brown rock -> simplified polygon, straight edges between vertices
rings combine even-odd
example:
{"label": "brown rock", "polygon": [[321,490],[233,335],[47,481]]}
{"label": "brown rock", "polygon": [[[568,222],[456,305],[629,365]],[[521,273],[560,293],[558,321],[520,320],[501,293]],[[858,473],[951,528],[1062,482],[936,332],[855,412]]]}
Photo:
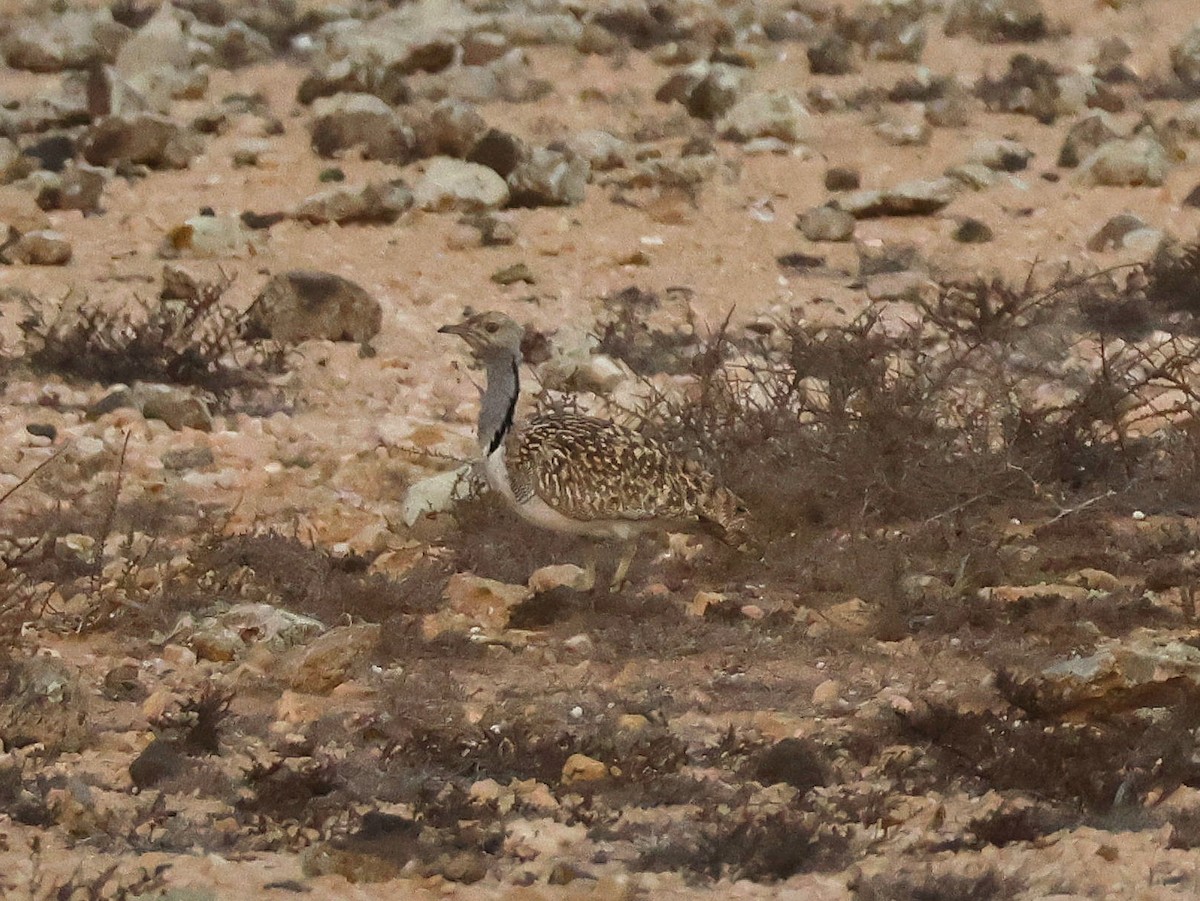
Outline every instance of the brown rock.
{"label": "brown rock", "polygon": [[289,343],[297,343],[312,339],[365,343],[377,335],[382,325],[382,309],[378,301],[357,284],[334,274],[308,270],[294,270],[277,274],[270,279],[247,313],[249,335],[269,337]]}
{"label": "brown rock", "polygon": [[609,775],[609,769],[603,762],[582,754],[577,753],[571,755],[563,765],[562,774],[562,781],[564,785],[569,785],[582,782],[592,782],[606,779]]}
{"label": "brown rock", "polygon": [[344,682],[355,665],[368,658],[379,640],[382,626],[373,622],[339,627],[332,629],[301,650],[293,663],[290,685],[293,690],[315,694],[326,694]]}

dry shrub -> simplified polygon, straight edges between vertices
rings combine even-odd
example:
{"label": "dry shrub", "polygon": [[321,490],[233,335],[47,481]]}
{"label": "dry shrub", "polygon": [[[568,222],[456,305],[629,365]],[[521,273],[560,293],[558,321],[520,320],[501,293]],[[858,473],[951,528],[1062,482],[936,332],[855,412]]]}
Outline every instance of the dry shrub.
{"label": "dry shrub", "polygon": [[986,867],[975,873],[946,871],[936,872],[932,865],[906,866],[863,877],[853,886],[856,901],[999,901],[1016,897],[1023,889],[1021,882],[1013,877],[1001,875],[992,867]]}
{"label": "dry shrub", "polygon": [[244,340],[244,315],[220,302],[231,281],[222,279],[215,282],[190,284],[182,298],[139,302],[130,309],[109,310],[70,296],[48,314],[32,309],[21,324],[25,339],[27,360],[36,371],[59,373],[105,384],[145,381],[195,386],[225,399],[233,389],[258,384],[262,373],[281,369],[284,359],[282,349]]}
{"label": "dry shrub", "polygon": [[1194,698],[1153,718],[1134,712],[1098,717],[1087,723],[1051,723],[1015,713],[1003,715],[962,711],[948,704],[929,702],[901,721],[901,731],[907,739],[927,742],[937,755],[939,773],[951,782],[960,781],[979,790],[1030,792],[1041,799],[1072,804],[1082,813],[1101,814],[1136,805],[1151,792],[1166,794],[1182,784],[1200,784],[1200,768],[1193,759],[1198,744],[1192,729],[1197,705]]}

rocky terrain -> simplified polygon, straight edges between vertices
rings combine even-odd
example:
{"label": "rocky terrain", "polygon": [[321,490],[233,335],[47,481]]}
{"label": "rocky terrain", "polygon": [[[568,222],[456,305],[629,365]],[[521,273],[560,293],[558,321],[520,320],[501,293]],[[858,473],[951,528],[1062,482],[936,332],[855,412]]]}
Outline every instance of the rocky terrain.
{"label": "rocky terrain", "polygon": [[[533,898],[781,898],[867,901],[1194,897],[1200,890],[1200,563],[1200,14],[1191,0],[609,0],[602,2],[232,0],[0,1],[0,897],[27,899]],[[711,467],[749,503],[764,544],[760,558],[687,533],[648,536],[621,594],[580,591],[585,546],[522,525],[481,488],[472,468],[479,375],[438,326],[493,307],[527,324],[525,409],[572,405],[636,426]]]}

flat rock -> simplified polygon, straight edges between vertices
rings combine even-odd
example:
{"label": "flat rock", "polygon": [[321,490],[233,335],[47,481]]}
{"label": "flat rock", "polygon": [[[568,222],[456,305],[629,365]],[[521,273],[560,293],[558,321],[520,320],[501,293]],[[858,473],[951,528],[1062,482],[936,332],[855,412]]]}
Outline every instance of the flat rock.
{"label": "flat rock", "polygon": [[796,225],[806,239],[816,242],[842,242],[850,240],[853,236],[857,221],[851,213],[833,206],[825,205],[807,210],[799,216]]}
{"label": "flat rock", "polygon": [[45,211],[40,208],[32,194],[15,186],[0,188],[0,223],[9,226],[18,232],[23,233],[50,228],[50,220]]}
{"label": "flat rock", "polygon": [[360,148],[364,158],[396,163],[405,163],[415,157],[416,138],[413,130],[386,102],[371,94],[352,94],[340,94],[315,101],[312,108],[313,118],[310,129],[313,149],[322,157],[330,157],[341,151],[356,147]]}
{"label": "flat rock", "polygon": [[1081,162],[1076,177],[1077,182],[1085,185],[1122,187],[1141,186],[1161,186],[1171,165],[1166,151],[1158,141],[1147,137],[1130,138],[1113,140],[1101,146]]}
{"label": "flat rock", "polygon": [[525,585],[513,585],[490,578],[483,578],[468,572],[457,572],[446,585],[445,600],[451,612],[459,614],[474,624],[489,630],[499,630],[508,625],[511,612],[534,595]]}
{"label": "flat rock", "polygon": [[273,275],[247,312],[248,333],[291,343],[315,339],[366,343],[377,335],[382,325],[382,309],[378,301],[356,283],[331,273],[309,270],[294,270]]}
{"label": "flat rock", "polygon": [[527,207],[576,205],[583,201],[590,174],[590,165],[587,160],[568,152],[562,152],[545,148],[536,148],[508,175],[507,182],[510,193],[510,205]]}
{"label": "flat rock", "polygon": [[527,584],[531,591],[538,594],[561,588],[565,588],[574,591],[588,591],[592,589],[593,583],[586,570],[574,564],[558,564],[540,567],[531,574]]}
{"label": "flat rock", "polygon": [[1029,687],[1035,688],[1048,711],[1059,713],[1076,709],[1109,711],[1140,707],[1166,706],[1176,703],[1178,694],[1174,684],[1181,683],[1191,692],[1200,691],[1200,648],[1196,648],[1194,633],[1180,634],[1143,629],[1124,637],[1102,640],[1093,655],[1065,659],[1046,667],[1029,681]]}
{"label": "flat rock", "polygon": [[107,7],[94,10],[67,9],[55,11],[37,19],[17,19],[0,40],[0,51],[8,67],[38,72],[57,72],[67,69],[86,68],[98,62],[110,62],[131,32],[129,28],[115,21]]}
{"label": "flat rock", "polygon": [[198,215],[190,218],[168,231],[159,249],[159,256],[167,259],[182,256],[203,259],[250,256],[257,252],[263,241],[260,235],[247,227],[239,216]]}
{"label": "flat rock", "polygon": [[305,199],[290,212],[292,218],[314,224],[382,223],[387,224],[394,222],[414,204],[413,193],[401,178],[387,181],[370,182],[356,187],[339,187],[320,192]]}
{"label": "flat rock", "polygon": [[565,145],[570,152],[587,161],[593,172],[606,171],[626,166],[632,157],[632,148],[629,143],[605,131],[597,130],[589,130],[576,133],[566,139]]}
{"label": "flat rock", "polygon": [[213,429],[213,419],[207,403],[203,399],[187,389],[169,385],[153,383],[139,383],[133,386],[131,393],[131,403],[140,410],[144,418],[159,420],[165,423],[173,430],[178,431],[187,428],[208,432]]}
{"label": "flat rock", "polygon": [[1034,153],[1019,142],[1007,139],[984,138],[974,144],[968,155],[967,162],[980,164],[997,171],[1012,172],[1020,171],[1026,168]]}
{"label": "flat rock", "polygon": [[415,204],[421,209],[429,211],[459,210],[465,212],[477,212],[501,207],[508,202],[510,194],[507,182],[491,168],[475,163],[465,162],[444,157],[439,157],[430,161],[423,176],[414,189]]}
{"label": "flat rock", "polygon": [[1046,35],[1048,26],[1047,19],[1039,0],[955,0],[948,9],[944,29],[948,36],[966,34],[982,42],[1027,42],[1037,40]]}
{"label": "flat rock", "polygon": [[352,669],[369,657],[380,639],[381,627],[377,622],[334,627],[298,651],[292,662],[289,684],[293,690],[313,694],[327,694],[347,679]]}
{"label": "flat rock", "polygon": [[1095,112],[1080,119],[1071,125],[1065,137],[1058,156],[1058,166],[1072,168],[1077,166],[1101,146],[1122,136],[1109,114],[1102,112]]}
{"label": "flat rock", "polygon": [[955,193],[955,181],[947,177],[937,179],[905,182],[884,190],[867,190],[844,193],[831,200],[829,204],[849,213],[857,219],[891,216],[926,215],[939,211],[953,200]]}
{"label": "flat rock", "polygon": [[402,509],[402,518],[406,525],[411,527],[423,516],[446,512],[452,509],[457,502],[470,496],[472,492],[472,465],[468,464],[452,471],[435,475],[415,482],[406,491]]}
{"label": "flat rock", "polygon": [[812,118],[802,103],[789,92],[776,90],[750,93],[739,99],[721,121],[720,128],[723,135],[731,140],[745,142],[755,139],[773,137],[788,143],[811,141],[816,134]]}
{"label": "flat rock", "polygon": [[41,266],[61,266],[69,262],[72,256],[72,245],[65,235],[59,232],[50,230],[38,230],[25,233],[12,244],[4,250],[4,255],[13,262]]}
{"label": "flat rock", "polygon": [[81,142],[81,153],[88,163],[98,166],[112,166],[122,163],[144,164],[153,168],[185,168],[203,149],[203,139],[189,128],[157,113],[143,112],[107,116],[94,123],[85,134]]}
{"label": "flat rock", "polygon": [[88,720],[89,692],[85,691],[75,668],[60,659],[44,656],[33,656],[29,658],[8,660],[0,671],[0,683],[5,686],[3,698],[0,702],[0,740],[6,750],[40,742],[48,753],[75,752],[84,747],[96,731]]}

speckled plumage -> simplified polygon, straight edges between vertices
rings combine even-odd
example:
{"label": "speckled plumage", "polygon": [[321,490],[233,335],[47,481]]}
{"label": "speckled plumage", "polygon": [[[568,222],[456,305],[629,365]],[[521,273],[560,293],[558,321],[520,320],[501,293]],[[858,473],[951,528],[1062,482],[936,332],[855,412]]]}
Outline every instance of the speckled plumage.
{"label": "speckled plumage", "polygon": [[579,521],[626,521],[632,523],[684,526],[696,522],[709,522],[723,532],[732,525],[738,503],[730,493],[718,487],[710,475],[638,432],[605,420],[572,413],[556,413],[538,416],[525,425],[515,427],[506,438],[506,460],[511,488],[518,503],[528,502],[535,495],[564,516]]}
{"label": "speckled plumage", "polygon": [[462,337],[487,369],[487,385],[481,404],[478,437],[488,484],[528,522],[557,531],[625,541],[628,547],[614,575],[613,591],[620,587],[633,555],[632,538],[649,527],[681,528],[707,526],[731,546],[751,543],[747,510],[735,494],[717,484],[713,476],[667,447],[637,432],[605,420],[572,413],[545,413],[522,425],[514,418],[519,389],[520,344],[524,329],[504,314],[486,311],[439,331]]}

